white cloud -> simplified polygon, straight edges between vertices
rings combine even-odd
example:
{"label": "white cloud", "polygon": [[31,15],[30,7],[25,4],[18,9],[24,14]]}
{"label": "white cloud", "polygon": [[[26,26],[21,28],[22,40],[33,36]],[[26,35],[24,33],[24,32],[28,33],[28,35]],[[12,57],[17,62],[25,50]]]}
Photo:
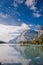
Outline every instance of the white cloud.
{"label": "white cloud", "polygon": [[26,6],[30,7],[31,10],[36,10],[35,4],[36,4],[35,0],[26,0],[25,5],[28,5]]}
{"label": "white cloud", "polygon": [[19,5],[20,4],[24,2],[24,0],[18,0]]}
{"label": "white cloud", "polygon": [[31,26],[31,29],[38,32],[40,27],[41,26],[37,24],[36,26],[35,24]]}
{"label": "white cloud", "polygon": [[33,16],[38,18],[42,15],[40,13],[36,12],[37,13],[33,13]]}
{"label": "white cloud", "polygon": [[30,24],[29,27],[32,27],[33,25],[34,24]]}
{"label": "white cloud", "polygon": [[18,5],[16,1],[14,1],[13,5],[14,7],[18,7]]}
{"label": "white cloud", "polygon": [[0,13],[0,18],[8,18],[8,15],[6,14]]}
{"label": "white cloud", "polygon": [[33,0],[26,0],[25,4],[28,6],[32,6],[33,4]]}
{"label": "white cloud", "polygon": [[28,5],[26,6],[30,8],[30,10],[33,10],[33,16],[38,18],[39,17],[42,15],[38,12],[41,12],[36,9],[39,9],[35,6],[37,2],[38,1],[32,0],[26,0],[25,5]]}
{"label": "white cloud", "polygon": [[[15,60],[15,63],[17,59],[18,60],[20,61],[17,62],[21,61],[19,59],[18,56],[19,54],[20,56],[20,52],[17,52],[16,49],[12,48],[14,47],[9,47],[8,45],[4,45],[0,47],[0,51],[1,49],[0,54],[0,58],[1,58],[0,60],[3,64],[5,61],[5,63],[9,62],[7,63],[14,63]],[[13,61],[13,62],[11,61],[12,59]],[[12,51],[13,51],[13,52],[12,53]],[[14,59],[14,58],[15,58],[16,59]]]}
{"label": "white cloud", "polygon": [[18,20],[19,21],[21,21],[20,17]]}
{"label": "white cloud", "polygon": [[14,7],[18,7],[18,5],[23,3],[25,1],[23,0],[14,0],[14,4],[13,2]]}
{"label": "white cloud", "polygon": [[34,11],[38,10],[37,9],[37,6],[36,8],[33,4],[30,9]]}
{"label": "white cloud", "polygon": [[29,28],[28,25],[23,23],[21,28],[24,29],[28,29]]}
{"label": "white cloud", "polygon": [[[7,42],[12,39],[18,36],[19,35],[21,34],[19,33],[27,29],[30,29],[27,24],[23,23],[22,24],[21,26],[12,26],[4,25],[0,24],[0,40],[7,41]],[[17,33],[16,34],[16,32],[17,32]],[[12,34],[11,35],[11,33],[12,33]]]}

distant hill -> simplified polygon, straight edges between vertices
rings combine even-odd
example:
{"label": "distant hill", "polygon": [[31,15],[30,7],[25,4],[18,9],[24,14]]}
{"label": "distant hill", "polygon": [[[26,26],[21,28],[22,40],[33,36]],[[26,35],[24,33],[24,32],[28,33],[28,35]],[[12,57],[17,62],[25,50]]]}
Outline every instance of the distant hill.
{"label": "distant hill", "polygon": [[26,30],[22,32],[21,35],[17,36],[15,39],[8,41],[12,43],[16,42],[20,42],[22,40],[27,41],[31,41],[32,39],[36,39],[38,36],[38,32],[33,30]]}
{"label": "distant hill", "polygon": [[0,43],[6,43],[4,41],[0,41]]}
{"label": "distant hill", "polygon": [[1,41],[0,40],[0,45],[1,43],[5,43],[7,42]]}

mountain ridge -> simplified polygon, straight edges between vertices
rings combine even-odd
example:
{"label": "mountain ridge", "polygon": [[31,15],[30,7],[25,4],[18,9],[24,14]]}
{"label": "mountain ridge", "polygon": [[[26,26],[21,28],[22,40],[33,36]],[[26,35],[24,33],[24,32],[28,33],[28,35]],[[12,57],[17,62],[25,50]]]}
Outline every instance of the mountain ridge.
{"label": "mountain ridge", "polygon": [[27,30],[23,31],[19,36],[18,35],[15,39],[8,41],[12,43],[16,42],[20,42],[22,40],[26,41],[30,41],[35,38],[37,38],[38,34],[38,32],[33,30]]}

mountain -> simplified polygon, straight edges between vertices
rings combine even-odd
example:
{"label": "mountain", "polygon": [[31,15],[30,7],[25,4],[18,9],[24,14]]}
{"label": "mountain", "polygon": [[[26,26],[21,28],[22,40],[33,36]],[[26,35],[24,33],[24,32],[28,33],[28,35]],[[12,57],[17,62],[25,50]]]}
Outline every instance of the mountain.
{"label": "mountain", "polygon": [[11,43],[19,42],[21,38],[21,34],[22,35],[24,31],[22,33],[15,38],[9,41]]}
{"label": "mountain", "polygon": [[37,38],[38,36],[38,32],[33,30],[28,30],[24,32],[22,36],[22,40],[24,38],[25,41],[30,41]]}
{"label": "mountain", "polygon": [[[10,43],[14,43],[18,42],[20,37],[22,36],[20,35],[15,38],[9,41]],[[18,40],[18,41],[17,42],[17,40]]]}
{"label": "mountain", "polygon": [[38,36],[38,32],[33,30],[27,30],[23,31],[19,36],[18,35],[15,39],[8,41],[12,43],[16,42],[20,42],[21,40],[26,41],[31,41],[32,39],[36,39]]}

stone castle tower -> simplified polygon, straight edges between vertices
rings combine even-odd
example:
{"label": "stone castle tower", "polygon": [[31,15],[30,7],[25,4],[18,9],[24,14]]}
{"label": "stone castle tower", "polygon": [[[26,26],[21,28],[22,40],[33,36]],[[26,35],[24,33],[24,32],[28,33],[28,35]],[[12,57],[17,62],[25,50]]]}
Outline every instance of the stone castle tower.
{"label": "stone castle tower", "polygon": [[43,34],[43,27],[42,25],[39,29],[38,37],[41,37],[39,36]]}

